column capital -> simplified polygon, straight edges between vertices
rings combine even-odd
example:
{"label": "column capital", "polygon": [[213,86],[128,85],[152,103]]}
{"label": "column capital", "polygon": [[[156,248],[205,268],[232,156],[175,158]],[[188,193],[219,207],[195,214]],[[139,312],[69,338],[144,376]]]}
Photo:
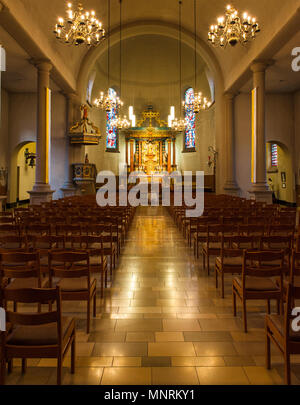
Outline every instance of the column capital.
{"label": "column capital", "polygon": [[265,72],[266,69],[270,66],[274,64],[274,61],[272,60],[254,60],[250,67],[252,72],[255,73],[261,72]]}
{"label": "column capital", "polygon": [[39,71],[49,72],[52,70],[53,66],[49,59],[31,59],[30,63],[34,65],[38,70]]}
{"label": "column capital", "polygon": [[230,92],[225,92],[224,94],[224,98],[227,100],[234,100],[234,99],[238,94],[238,92],[232,92],[228,91]]}

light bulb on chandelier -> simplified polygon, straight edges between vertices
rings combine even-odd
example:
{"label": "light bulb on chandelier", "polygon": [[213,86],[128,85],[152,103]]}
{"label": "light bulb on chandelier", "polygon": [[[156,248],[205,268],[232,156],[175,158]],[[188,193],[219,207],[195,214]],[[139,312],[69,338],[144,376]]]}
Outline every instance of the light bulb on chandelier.
{"label": "light bulb on chandelier", "polygon": [[120,116],[119,116],[114,120],[112,121],[112,125],[118,129],[119,130],[129,129],[131,126],[129,119],[128,121],[126,114],[123,118]]}
{"label": "light bulb on chandelier", "polygon": [[186,121],[183,119],[179,119],[175,118],[172,122],[171,129],[176,132],[183,132],[186,128]]}
{"label": "light bulb on chandelier", "polygon": [[104,92],[100,92],[100,97],[94,101],[94,105],[98,108],[107,112],[109,112],[113,110],[114,109],[119,110],[123,105],[123,103],[118,96],[116,98],[110,88],[105,96]]}
{"label": "light bulb on chandelier", "polygon": [[67,44],[72,44],[78,46],[85,43],[88,46],[95,46],[105,39],[105,31],[102,26],[102,24],[96,17],[95,11],[85,12],[81,4],[79,3],[76,11],[73,11],[71,2],[67,4],[67,16],[66,21],[61,17],[58,18],[58,22],[55,27],[54,31],[57,39]]}
{"label": "light bulb on chandelier", "polygon": [[212,44],[214,46],[219,46],[223,48],[227,46],[227,44],[234,46],[239,42],[242,44],[246,44],[247,42],[256,38],[256,34],[260,32],[260,27],[256,19],[256,18],[249,16],[248,13],[244,13],[242,17],[240,17],[238,11],[234,8],[232,6],[228,5],[226,9],[226,15],[218,18],[216,25],[212,25],[208,34],[208,39]]}

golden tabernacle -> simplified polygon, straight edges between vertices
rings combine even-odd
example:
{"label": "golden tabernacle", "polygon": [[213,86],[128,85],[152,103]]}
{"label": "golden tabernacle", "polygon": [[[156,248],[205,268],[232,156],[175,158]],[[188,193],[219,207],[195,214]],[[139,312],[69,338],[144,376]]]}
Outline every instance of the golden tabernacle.
{"label": "golden tabernacle", "polygon": [[153,107],[148,107],[148,109],[142,113],[142,119],[137,122],[137,127],[131,128],[125,131],[126,139],[126,161],[129,173],[136,171],[144,172],[146,176],[150,176],[164,172],[171,172],[177,170],[176,159],[176,132],[169,128],[167,123],[160,119],[160,112],[153,111]]}

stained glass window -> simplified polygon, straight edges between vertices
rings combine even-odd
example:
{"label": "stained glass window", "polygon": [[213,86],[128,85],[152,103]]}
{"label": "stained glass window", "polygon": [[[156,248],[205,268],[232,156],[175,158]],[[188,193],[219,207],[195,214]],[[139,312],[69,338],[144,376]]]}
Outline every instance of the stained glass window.
{"label": "stained glass window", "polygon": [[272,144],[271,147],[271,166],[274,167],[278,167],[278,148],[277,144]]}
{"label": "stained glass window", "polygon": [[[118,145],[118,134],[117,127],[113,125],[113,119],[114,121],[117,117],[118,112],[116,108],[113,108],[111,111],[107,112],[107,124],[106,133],[107,137],[106,138],[106,145],[107,149],[117,149]],[[115,100],[117,98],[117,94],[115,90],[111,88],[109,90],[109,94],[111,98]]]}
{"label": "stained glass window", "polygon": [[189,88],[185,93],[185,118],[186,122],[185,139],[185,147],[186,149],[190,149],[195,148],[195,120],[196,118],[194,110],[194,92],[193,88]]}

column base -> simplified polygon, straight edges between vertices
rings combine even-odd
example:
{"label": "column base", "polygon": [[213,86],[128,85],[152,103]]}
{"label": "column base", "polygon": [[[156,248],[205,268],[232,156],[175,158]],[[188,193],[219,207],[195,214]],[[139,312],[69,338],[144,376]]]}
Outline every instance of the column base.
{"label": "column base", "polygon": [[227,182],[224,186],[223,188],[226,195],[239,196],[240,189],[235,182]]}
{"label": "column base", "polygon": [[69,182],[67,183],[65,183],[60,189],[63,195],[63,198],[68,197],[75,196],[73,195],[78,195],[78,190],[74,185],[73,183]]}
{"label": "column base", "polygon": [[52,201],[54,190],[51,190],[50,186],[47,184],[36,184],[33,189],[32,191],[28,191],[28,192],[30,196],[30,205],[39,205],[39,204]]}
{"label": "column base", "polygon": [[253,184],[253,185],[250,191],[248,192],[250,196],[250,199],[252,199],[259,202],[264,202],[268,204],[272,204],[273,202],[273,194],[272,192],[266,184]]}

